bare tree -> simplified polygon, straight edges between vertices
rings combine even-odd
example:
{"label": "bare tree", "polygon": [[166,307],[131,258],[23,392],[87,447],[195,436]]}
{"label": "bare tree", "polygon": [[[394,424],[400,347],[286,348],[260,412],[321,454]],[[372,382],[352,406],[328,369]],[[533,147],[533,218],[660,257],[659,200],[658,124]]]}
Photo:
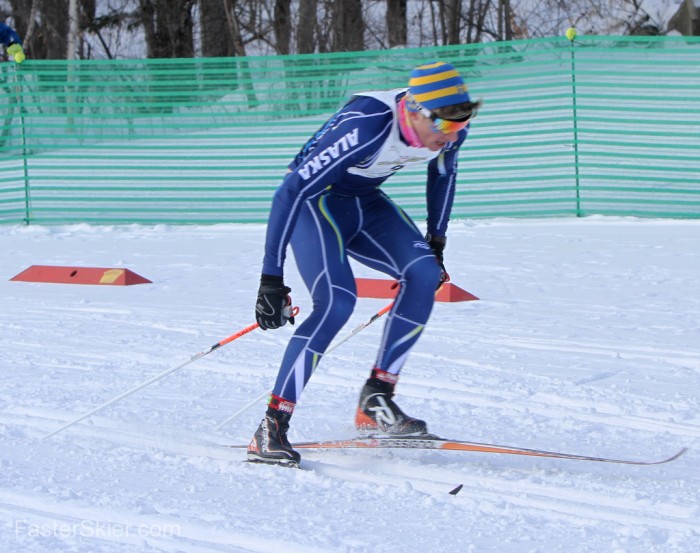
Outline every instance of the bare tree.
{"label": "bare tree", "polygon": [[332,51],[338,52],[349,51],[360,51],[364,49],[364,30],[365,30],[361,0],[332,0],[330,13],[332,18],[331,23],[333,32],[332,41]]}
{"label": "bare tree", "polygon": [[291,19],[290,8],[291,0],[275,0],[273,18],[273,26],[276,50],[280,54],[290,54],[291,24]]}
{"label": "bare tree", "polygon": [[225,8],[225,13],[229,39],[233,45],[234,55],[239,56],[245,56],[246,52],[238,18],[234,10],[236,4],[235,0],[223,0]]}
{"label": "bare tree", "polygon": [[145,33],[147,49],[147,58],[190,58],[194,56],[192,9],[197,0],[139,0],[139,13]]}
{"label": "bare tree", "polygon": [[[236,3],[235,0],[223,0],[226,8],[226,19],[231,39],[234,45],[234,49],[237,56],[245,57],[246,53],[238,17],[235,12]],[[256,95],[252,85],[248,63],[246,60],[240,61],[240,73],[243,77],[243,86],[246,90],[246,95],[251,108],[258,104]]]}
{"label": "bare tree", "polygon": [[391,48],[399,46],[406,46],[408,42],[407,25],[407,0],[387,0],[387,6],[385,19],[388,45]]}
{"label": "bare tree", "polygon": [[236,55],[234,42],[230,33],[227,18],[226,3],[222,0],[199,0],[199,20],[201,31],[201,48],[203,57],[227,57]]}
{"label": "bare tree", "polygon": [[443,44],[460,44],[460,29],[462,6],[462,0],[444,0],[440,2],[443,19],[443,30],[444,28]]}
{"label": "bare tree", "polygon": [[30,2],[19,0],[9,0],[15,22],[15,27],[21,37],[29,34],[29,39],[26,50],[30,57],[41,59],[66,59],[69,21],[68,23],[68,0],[34,0]]}
{"label": "bare tree", "polygon": [[69,0],[68,12],[69,26],[67,41],[67,59],[72,60],[77,58],[77,54],[80,38],[80,30],[79,26],[80,20],[78,0]]}
{"label": "bare tree", "polygon": [[663,3],[659,3],[659,7],[653,9],[650,4],[635,0],[542,0],[534,5],[520,0],[510,0],[514,25],[514,38],[531,38],[562,35],[568,27],[574,26],[582,34],[618,35],[623,34],[635,34],[654,27],[662,34],[666,29],[665,13]]}
{"label": "bare tree", "polygon": [[488,18],[492,10],[492,0],[470,0],[466,20],[466,27],[464,43],[481,43],[485,36],[492,37],[487,24]]}
{"label": "bare tree", "polygon": [[[94,56],[167,58],[194,57],[195,24],[201,38],[202,56],[209,57],[348,51],[404,46],[414,47],[531,38],[562,35],[568,26],[575,26],[581,34],[643,34],[664,32],[667,24],[663,10],[639,0],[439,0],[0,0],[0,18],[12,17],[14,27],[22,37],[28,57],[36,59],[65,59],[70,48],[76,58],[86,59]],[[196,9],[198,21],[192,21]]]}
{"label": "bare tree", "polygon": [[301,54],[314,52],[316,48],[316,44],[315,37],[317,25],[317,8],[318,4],[317,0],[299,0],[298,13],[298,19],[296,37],[296,41],[297,53]]}
{"label": "bare tree", "polygon": [[504,40],[508,41],[513,39],[512,17],[511,4],[511,0],[498,0],[498,33],[500,40]]}

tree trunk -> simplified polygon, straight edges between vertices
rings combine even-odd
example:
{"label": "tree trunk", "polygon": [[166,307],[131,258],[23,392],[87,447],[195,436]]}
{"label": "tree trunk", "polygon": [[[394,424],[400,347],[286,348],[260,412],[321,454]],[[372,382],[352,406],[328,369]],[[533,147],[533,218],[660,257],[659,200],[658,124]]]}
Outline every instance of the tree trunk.
{"label": "tree trunk", "polygon": [[387,0],[386,23],[387,35],[389,48],[407,45],[407,0]]}
{"label": "tree trunk", "polygon": [[235,51],[232,39],[228,31],[225,3],[221,0],[199,0],[201,35],[202,57],[231,57],[235,55]]}
{"label": "tree trunk", "polygon": [[[241,57],[246,57],[245,49],[239,23],[234,10],[235,6],[235,0],[223,0],[226,11],[226,19],[229,30],[229,34],[234,46],[235,55]],[[241,75],[243,82],[242,88],[246,90],[246,94],[250,107],[253,108],[259,105],[254,89],[251,83],[251,78],[247,60],[241,60],[239,71]]]}
{"label": "tree trunk", "polygon": [[512,13],[510,0],[498,0],[498,33],[497,40],[508,41],[513,39],[512,20]]}
{"label": "tree trunk", "polygon": [[285,55],[290,53],[291,26],[290,13],[290,8],[291,0],[275,0],[274,9],[273,27],[275,39],[275,48],[278,54]]}
{"label": "tree trunk", "polygon": [[140,14],[146,37],[147,51],[147,58],[194,58],[193,25],[191,12],[196,0],[139,0]]}
{"label": "tree trunk", "polygon": [[297,53],[303,54],[308,53],[313,53],[316,47],[315,36],[317,21],[317,0],[299,0],[299,5],[298,22],[296,36]]}
{"label": "tree trunk", "polygon": [[509,41],[513,39],[512,20],[511,4],[510,0],[501,0],[502,9],[501,7],[502,14],[504,35],[504,40]]}
{"label": "tree trunk", "polygon": [[78,46],[80,41],[79,12],[78,0],[69,0],[68,15],[69,23],[69,27],[67,41],[67,60],[73,60],[77,59]]}
{"label": "tree trunk", "polygon": [[332,23],[333,27],[333,51],[339,52],[350,51],[362,51],[364,48],[364,24],[361,0],[334,0],[332,6],[333,19]]}
{"label": "tree trunk", "polygon": [[223,0],[229,37],[233,45],[235,56],[246,56],[246,53],[244,44],[240,29],[240,26],[234,10],[235,6],[235,0]]}
{"label": "tree trunk", "polygon": [[461,3],[461,0],[445,0],[445,10],[444,12],[445,22],[444,22],[446,31],[445,36],[445,44],[452,45],[460,44]]}

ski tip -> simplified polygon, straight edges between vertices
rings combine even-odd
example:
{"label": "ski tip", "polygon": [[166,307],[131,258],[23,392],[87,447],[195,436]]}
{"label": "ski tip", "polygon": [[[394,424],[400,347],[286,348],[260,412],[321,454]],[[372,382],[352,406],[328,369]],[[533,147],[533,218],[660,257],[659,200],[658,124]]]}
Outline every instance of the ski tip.
{"label": "ski tip", "polygon": [[680,449],[677,453],[668,458],[664,460],[660,461],[660,463],[665,463],[673,461],[677,459],[683,455],[688,451],[688,448],[683,447],[685,448]]}
{"label": "ski tip", "polygon": [[448,493],[451,495],[457,495],[462,489],[463,488],[463,484],[459,484],[458,486],[453,489]]}
{"label": "ski tip", "polygon": [[677,459],[687,452],[689,448],[682,448],[677,452],[669,457],[660,460],[650,461],[628,461],[627,464],[646,465],[659,465],[671,462]]}

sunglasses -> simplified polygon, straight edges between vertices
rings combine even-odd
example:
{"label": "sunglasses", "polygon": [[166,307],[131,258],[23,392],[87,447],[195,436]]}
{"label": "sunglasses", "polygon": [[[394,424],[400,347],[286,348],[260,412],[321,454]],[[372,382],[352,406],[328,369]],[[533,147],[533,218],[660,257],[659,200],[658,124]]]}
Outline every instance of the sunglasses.
{"label": "sunglasses", "polygon": [[454,113],[455,117],[452,119],[445,118],[444,115],[452,115],[434,112],[422,107],[420,113],[431,120],[432,124],[432,131],[447,134],[457,132],[466,127],[472,118],[476,116],[478,109],[481,105],[481,101],[471,103],[468,107],[464,105],[444,108],[440,108],[440,110],[446,110],[459,111],[459,113]]}

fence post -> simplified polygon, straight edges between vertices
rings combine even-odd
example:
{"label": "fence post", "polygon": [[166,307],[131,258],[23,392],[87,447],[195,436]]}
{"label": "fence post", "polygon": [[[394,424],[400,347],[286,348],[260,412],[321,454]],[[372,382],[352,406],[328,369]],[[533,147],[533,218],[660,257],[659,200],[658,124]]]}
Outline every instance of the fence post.
{"label": "fence post", "polygon": [[580,187],[579,156],[578,143],[577,108],[576,72],[575,53],[575,39],[577,34],[575,29],[572,27],[566,31],[566,37],[570,43],[571,69],[572,93],[573,123],[574,149],[575,186],[576,200],[576,216],[581,218],[582,214],[581,208]]}
{"label": "fence post", "polygon": [[23,166],[24,193],[25,212],[24,221],[27,226],[30,222],[30,195],[28,169],[26,134],[22,93],[19,74],[19,63],[14,63],[15,77],[15,91],[17,98],[17,102],[20,126],[21,145],[22,149],[21,153]]}

